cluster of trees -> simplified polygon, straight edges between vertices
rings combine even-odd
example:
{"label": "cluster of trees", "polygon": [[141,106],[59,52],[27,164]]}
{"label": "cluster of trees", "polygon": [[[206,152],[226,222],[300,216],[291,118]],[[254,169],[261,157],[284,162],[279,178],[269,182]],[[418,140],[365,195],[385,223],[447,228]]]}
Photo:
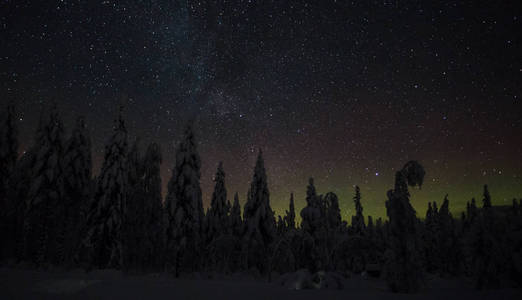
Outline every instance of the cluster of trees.
{"label": "cluster of trees", "polygon": [[309,180],[306,195],[306,205],[300,212],[302,223],[297,225],[293,194],[290,194],[289,207],[284,216],[276,217],[270,205],[270,197],[262,153],[258,156],[243,212],[236,192],[231,203],[225,187],[225,173],[222,162],[218,164],[210,207],[204,212],[200,184],[201,164],[192,124],[187,125],[177,149],[166,199],[162,199],[160,169],[162,159],[159,144],[151,143],[142,154],[136,141],[129,146],[127,130],[121,114],[114,127],[114,131],[105,148],[103,165],[97,178],[92,177],[91,145],[84,121],[80,118],[69,136],[65,136],[63,124],[55,108],[42,115],[32,146],[19,159],[15,111],[10,105],[1,118],[0,135],[0,201],[2,246],[0,260],[22,262],[39,267],[54,265],[69,267],[81,266],[87,269],[100,268],[114,268],[132,272],[168,271],[176,275],[197,271],[235,272],[253,271],[266,276],[291,272],[304,268],[314,272],[321,270],[333,271],[345,274],[367,272],[384,276],[393,292],[414,292],[421,288],[428,272],[448,276],[464,275],[474,277],[478,288],[498,287],[507,282],[522,285],[522,203],[514,199],[511,207],[493,207],[487,186],[484,187],[483,205],[480,209],[473,198],[459,218],[451,216],[447,194],[439,209],[436,202],[430,203],[424,220],[419,219],[410,203],[408,186],[422,186],[425,171],[418,162],[410,161],[396,175],[394,188],[388,192],[386,204],[388,220],[364,218],[361,191],[356,186],[353,200],[356,213],[350,224],[342,220],[338,197],[335,193],[317,194],[313,179]]}

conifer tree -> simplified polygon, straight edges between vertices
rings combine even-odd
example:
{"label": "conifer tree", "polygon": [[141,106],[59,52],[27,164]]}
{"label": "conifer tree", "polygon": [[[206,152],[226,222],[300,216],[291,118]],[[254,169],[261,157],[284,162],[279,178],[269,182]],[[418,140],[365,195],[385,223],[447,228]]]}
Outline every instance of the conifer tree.
{"label": "conifer tree", "polygon": [[160,267],[164,245],[163,238],[163,221],[162,219],[163,213],[161,187],[161,182],[160,167],[162,158],[160,146],[156,143],[151,143],[148,147],[145,154],[142,165],[143,169],[143,176],[140,182],[140,193],[144,196],[140,197],[142,199],[143,215],[142,225],[144,229],[141,241],[142,243],[140,255],[142,256],[142,269],[156,269]]}
{"label": "conifer tree", "polygon": [[64,200],[63,143],[63,125],[54,106],[38,131],[35,147],[34,163],[30,171],[30,185],[28,193],[24,220],[25,238],[25,251],[26,259],[41,266],[45,263],[57,264],[62,263],[64,252],[64,243],[62,227],[60,221],[65,209]]}
{"label": "conifer tree", "polygon": [[456,243],[455,231],[453,218],[449,210],[449,204],[448,195],[446,195],[438,214],[438,248],[440,252],[440,258],[439,260],[441,264],[439,268],[442,273],[456,274],[458,270],[460,262],[458,250]]}
{"label": "conifer tree", "polygon": [[323,217],[323,213],[320,200],[316,192],[313,178],[310,177],[308,187],[307,185],[306,200],[307,206],[301,210],[300,214],[302,219],[301,227],[303,231],[308,233],[313,236],[320,227],[324,225],[322,221]]}
{"label": "conifer tree", "polygon": [[16,122],[15,110],[13,105],[8,105],[5,113],[2,113],[0,128],[0,208],[2,214],[7,210],[7,193],[9,185],[9,181],[14,171],[18,155],[18,129]]}
{"label": "conifer tree", "polygon": [[370,239],[374,239],[375,237],[375,227],[374,225],[372,216],[368,216],[368,222],[366,228],[366,234]]}
{"label": "conifer tree", "polygon": [[[17,162],[12,178],[12,182],[8,195],[9,201],[8,224],[9,224],[8,231],[9,235],[7,245],[7,257],[14,257],[18,262],[28,258],[25,256],[26,244],[26,237],[27,237],[25,224],[28,194],[30,189],[32,169],[36,162],[35,160],[37,148],[35,142],[21,157]],[[40,122],[37,132],[37,137],[44,125]]]}
{"label": "conifer tree", "polygon": [[326,206],[327,222],[327,226],[329,230],[335,231],[339,230],[342,222],[341,213],[339,205],[339,201],[337,196],[334,192],[329,192],[325,195],[324,199]]}
{"label": "conifer tree", "polygon": [[243,224],[241,216],[241,208],[240,206],[238,193],[236,192],[234,196],[234,200],[232,208],[230,212],[230,225],[231,231],[234,236],[239,237],[243,234]]}
{"label": "conifer tree", "polygon": [[284,218],[285,225],[287,229],[292,230],[292,229],[296,229],[295,220],[295,214],[294,197],[293,193],[291,193],[289,206],[289,210],[286,210],[286,214]]}
{"label": "conifer tree", "polygon": [[13,245],[15,237],[13,236],[14,224],[16,219],[14,205],[15,204],[8,200],[8,196],[14,173],[18,154],[18,128],[16,124],[16,113],[13,105],[8,105],[6,111],[2,115],[0,127],[0,239],[4,241],[0,247],[0,260],[5,257],[14,255],[12,249],[8,248]]}
{"label": "conifer tree", "polygon": [[308,249],[302,254],[306,266],[311,272],[315,272],[326,267],[327,260],[330,258],[327,247],[328,237],[328,228],[327,209],[325,203],[321,195],[317,195],[313,178],[309,178],[309,183],[307,188],[306,199],[307,206],[302,209],[300,213],[302,220],[301,227],[304,233],[305,241],[311,242],[311,245],[307,246]]}
{"label": "conifer tree", "polygon": [[492,206],[490,192],[489,194],[488,186],[486,185],[484,185],[484,189],[483,196],[484,196],[483,201],[483,208],[490,208]]}
{"label": "conifer tree", "polygon": [[126,199],[123,219],[122,232],[122,243],[124,256],[123,259],[124,269],[137,269],[142,263],[143,239],[145,234],[144,219],[144,206],[146,199],[144,199],[141,182],[143,176],[142,171],[141,160],[139,152],[139,139],[135,139],[128,153],[126,162],[127,166],[127,178]]}
{"label": "conifer tree", "polygon": [[123,251],[123,231],[125,207],[128,194],[128,175],[127,158],[128,152],[127,131],[120,111],[120,115],[114,127],[114,132],[105,148],[104,160],[97,184],[96,191],[87,222],[87,229],[86,234],[81,246],[80,259],[87,262],[90,268],[113,268],[120,269],[123,265],[124,254]]}
{"label": "conifer tree", "polygon": [[261,150],[259,152],[252,180],[247,197],[247,201],[244,207],[243,219],[245,226],[245,232],[243,236],[243,242],[242,249],[243,253],[246,257],[247,268],[255,267],[262,273],[266,271],[266,263],[269,253],[269,248],[276,236],[275,220],[274,213],[270,206],[269,192],[268,188],[267,179],[264,163]]}
{"label": "conifer tree", "polygon": [[86,211],[90,202],[92,183],[92,173],[91,142],[83,118],[78,118],[75,126],[70,137],[66,142],[63,161],[65,177],[65,214],[62,216],[63,224],[65,247],[65,259],[69,264],[79,243],[80,230],[86,221],[87,216]]}
{"label": "conifer tree", "polygon": [[210,208],[207,214],[208,226],[208,231],[207,233],[209,241],[214,239],[229,232],[229,218],[228,216],[230,208],[227,202],[227,192],[225,186],[225,173],[223,169],[223,165],[221,161],[218,166],[214,180],[215,182],[215,187],[212,196]]}
{"label": "conifer tree", "polygon": [[168,184],[168,191],[166,201],[166,211],[168,220],[167,229],[167,268],[179,277],[180,270],[187,271],[191,271],[201,263],[198,253],[201,247],[202,239],[201,235],[204,214],[203,209],[200,182],[201,172],[200,174],[201,162],[197,149],[197,145],[191,122],[189,122],[185,128],[182,140],[177,147],[176,154],[175,165],[172,169],[172,176]]}
{"label": "conifer tree", "polygon": [[440,267],[439,258],[440,258],[438,242],[438,231],[439,229],[437,220],[433,210],[434,205],[436,208],[436,202],[434,202],[432,207],[432,202],[428,202],[428,209],[426,213],[426,218],[424,224],[423,240],[424,244],[424,251],[425,267],[427,272],[433,272]]}
{"label": "conifer tree", "polygon": [[364,223],[363,208],[361,204],[361,196],[360,189],[357,185],[355,188],[355,195],[353,199],[355,204],[356,215],[352,217],[352,224],[353,230],[355,234],[361,235],[364,233],[365,225]]}
{"label": "conifer tree", "polygon": [[417,161],[410,161],[401,170],[396,173],[395,186],[393,190],[388,191],[388,199],[386,203],[387,213],[389,220],[389,241],[386,253],[385,276],[390,288],[393,292],[414,292],[419,290],[423,278],[422,267],[420,256],[420,244],[418,240],[417,227],[417,219],[415,215],[415,211],[409,201],[409,196],[408,185],[413,186],[422,185],[425,173],[423,168]]}

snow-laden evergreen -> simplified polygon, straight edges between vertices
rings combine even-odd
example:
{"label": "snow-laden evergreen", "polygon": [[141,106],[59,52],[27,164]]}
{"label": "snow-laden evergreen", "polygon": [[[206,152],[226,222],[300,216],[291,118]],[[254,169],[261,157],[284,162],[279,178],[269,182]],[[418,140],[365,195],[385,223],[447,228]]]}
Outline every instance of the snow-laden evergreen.
{"label": "snow-laden evergreen", "polygon": [[206,216],[208,224],[207,223],[208,228],[207,235],[209,242],[217,238],[221,235],[228,234],[230,226],[229,223],[229,214],[230,208],[227,202],[227,192],[225,186],[225,174],[222,163],[220,162],[217,169],[214,180],[215,184],[214,190],[212,196],[209,210]]}
{"label": "snow-laden evergreen", "polygon": [[269,247],[276,237],[276,228],[274,213],[271,208],[267,179],[262,152],[259,151],[253,176],[247,196],[247,201],[244,207],[244,211],[243,218],[245,226],[245,231],[243,235],[243,239],[242,252],[247,269],[256,268],[261,272],[266,271],[266,264],[269,253]]}
{"label": "snow-laden evergreen", "polygon": [[304,235],[303,237],[308,245],[302,249],[303,260],[307,262],[307,267],[311,272],[316,272],[325,268],[330,255],[327,248],[328,234],[328,228],[327,207],[322,195],[317,195],[313,178],[309,178],[309,183],[307,187],[306,200],[307,205],[302,209],[300,213],[302,220],[301,226]]}
{"label": "snow-laden evergreen", "polygon": [[353,199],[354,200],[356,215],[352,217],[352,229],[354,233],[359,235],[363,235],[365,230],[365,226],[363,212],[363,208],[361,202],[361,195],[359,186],[355,186],[355,195]]}
{"label": "snow-laden evergreen", "polygon": [[166,200],[166,210],[168,218],[167,231],[167,269],[174,272],[178,275],[180,271],[192,271],[201,264],[199,253],[201,250],[202,238],[201,233],[203,218],[202,195],[200,185],[200,176],[201,160],[197,150],[197,146],[191,122],[185,128],[182,141],[180,142],[176,151],[175,165],[172,169],[172,176],[168,184],[168,192]]}
{"label": "snow-laden evergreen", "polygon": [[125,206],[128,194],[128,175],[127,160],[128,150],[127,131],[123,120],[121,114],[114,127],[114,132],[105,148],[104,159],[101,171],[99,176],[93,203],[89,213],[85,235],[81,245],[80,260],[86,261],[89,266],[95,268],[121,268],[123,264],[123,230]]}
{"label": "snow-laden evergreen", "polygon": [[4,241],[0,247],[0,261],[5,258],[12,256],[11,244],[14,238],[13,234],[14,214],[12,205],[8,198],[8,195],[14,174],[18,153],[18,128],[16,124],[16,115],[14,105],[8,105],[5,111],[1,111],[0,128],[0,240]]}
{"label": "snow-laden evergreen", "polygon": [[148,147],[143,162],[143,177],[141,181],[141,187],[143,195],[144,205],[143,216],[144,236],[142,240],[142,254],[143,269],[158,269],[161,265],[163,257],[164,242],[163,213],[163,207],[162,203],[160,166],[162,161],[162,156],[160,146],[156,143],[151,143]]}
{"label": "snow-laden evergreen", "polygon": [[232,207],[230,211],[230,215],[229,219],[230,223],[230,228],[233,235],[237,237],[241,237],[243,233],[243,222],[241,216],[241,206],[240,206],[238,193],[236,192],[234,196],[234,201]]}
{"label": "snow-laden evergreen", "polygon": [[47,263],[56,264],[62,263],[64,256],[64,242],[62,218],[65,211],[65,197],[63,163],[64,132],[62,122],[58,115],[56,108],[52,108],[45,116],[36,137],[34,163],[30,171],[30,180],[31,184],[27,195],[24,221],[25,241],[25,259],[38,265],[42,265]]}
{"label": "snow-laden evergreen", "polygon": [[306,232],[313,236],[324,224],[324,213],[322,205],[320,198],[317,194],[314,184],[313,178],[309,178],[309,183],[307,187],[306,198],[306,206],[302,209],[300,213],[302,220],[301,224],[301,228]]}
{"label": "snow-laden evergreen", "polygon": [[340,210],[338,198],[336,194],[332,192],[327,192],[324,198],[326,209],[326,224],[330,231],[335,231],[339,230],[342,224],[341,210]]}
{"label": "snow-laden evergreen", "polygon": [[385,275],[390,289],[395,292],[415,292],[419,290],[422,284],[423,278],[422,264],[420,252],[421,250],[419,238],[417,230],[418,225],[415,211],[411,205],[409,199],[408,185],[413,186],[422,185],[425,173],[423,168],[417,161],[410,161],[401,170],[396,173],[395,182],[395,189],[388,191],[388,199],[386,202],[387,214],[389,218],[389,231],[388,246],[386,253]]}
{"label": "snow-laden evergreen", "polygon": [[69,264],[73,256],[80,241],[80,228],[85,224],[87,217],[88,207],[91,203],[92,189],[92,170],[91,143],[89,135],[83,118],[78,118],[75,127],[66,143],[63,158],[65,193],[65,210],[62,218],[63,222],[65,259]]}
{"label": "snow-laden evergreen", "polygon": [[142,170],[143,170],[142,163],[139,151],[139,139],[135,139],[127,155],[126,164],[127,172],[127,184],[124,211],[122,230],[122,243],[124,256],[123,259],[124,268],[129,269],[136,269],[141,268],[142,252],[144,229],[143,221],[144,215],[144,204],[145,200],[141,188],[141,181],[143,177]]}
{"label": "snow-laden evergreen", "polygon": [[289,210],[286,210],[285,213],[284,220],[285,226],[287,230],[292,230],[296,229],[295,214],[294,195],[292,192],[290,196],[289,206]]}

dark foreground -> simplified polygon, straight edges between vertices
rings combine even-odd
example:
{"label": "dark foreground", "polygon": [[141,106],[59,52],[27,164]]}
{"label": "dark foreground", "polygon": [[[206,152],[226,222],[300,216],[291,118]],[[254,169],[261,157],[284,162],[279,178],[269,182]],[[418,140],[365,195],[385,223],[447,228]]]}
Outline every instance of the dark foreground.
{"label": "dark foreground", "polygon": [[358,275],[346,280],[342,290],[292,290],[274,283],[269,283],[238,275],[225,278],[207,279],[190,278],[184,279],[175,279],[167,275],[160,274],[139,276],[128,276],[116,271],[108,270],[86,273],[82,271],[61,272],[57,271],[38,271],[3,268],[0,271],[0,299],[286,299],[406,299],[522,299],[522,289],[506,289],[483,291],[473,290],[468,280],[464,279],[447,279],[433,278],[429,280],[426,288],[418,294],[410,295],[388,293],[384,282],[378,279],[364,279]]}

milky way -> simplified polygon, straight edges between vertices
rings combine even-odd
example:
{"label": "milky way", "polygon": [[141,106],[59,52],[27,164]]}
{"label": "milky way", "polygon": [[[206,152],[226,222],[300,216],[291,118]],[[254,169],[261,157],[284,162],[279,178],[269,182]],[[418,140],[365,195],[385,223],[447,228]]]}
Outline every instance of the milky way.
{"label": "milky way", "polygon": [[78,115],[84,115],[92,135],[96,173],[101,163],[103,146],[109,135],[119,106],[123,105],[132,140],[139,136],[143,149],[151,140],[162,144],[164,160],[161,173],[166,184],[183,125],[190,119],[195,119],[202,164],[202,183],[205,205],[209,202],[213,184],[212,178],[219,161],[224,161],[229,196],[238,191],[244,203],[257,151],[263,149],[269,179],[272,207],[280,214],[287,205],[290,192],[295,192],[298,209],[302,207],[308,177],[314,177],[319,192],[335,191],[340,197],[344,216],[347,220],[352,213],[354,184],[361,187],[365,213],[383,217],[386,190],[392,188],[394,172],[410,159],[420,160],[428,174],[423,189],[413,193],[413,204],[422,217],[429,201],[441,201],[447,192],[455,214],[474,196],[480,200],[482,184],[489,183],[494,204],[505,204],[522,194],[522,148],[520,142],[522,107],[522,65],[521,10],[519,1],[504,1],[478,5],[473,1],[458,3],[439,0],[437,4],[397,1],[207,1],[63,1],[5,1],[1,4],[0,95],[1,102],[15,101],[19,116],[22,152],[30,145],[42,106],[55,102],[68,125]]}

